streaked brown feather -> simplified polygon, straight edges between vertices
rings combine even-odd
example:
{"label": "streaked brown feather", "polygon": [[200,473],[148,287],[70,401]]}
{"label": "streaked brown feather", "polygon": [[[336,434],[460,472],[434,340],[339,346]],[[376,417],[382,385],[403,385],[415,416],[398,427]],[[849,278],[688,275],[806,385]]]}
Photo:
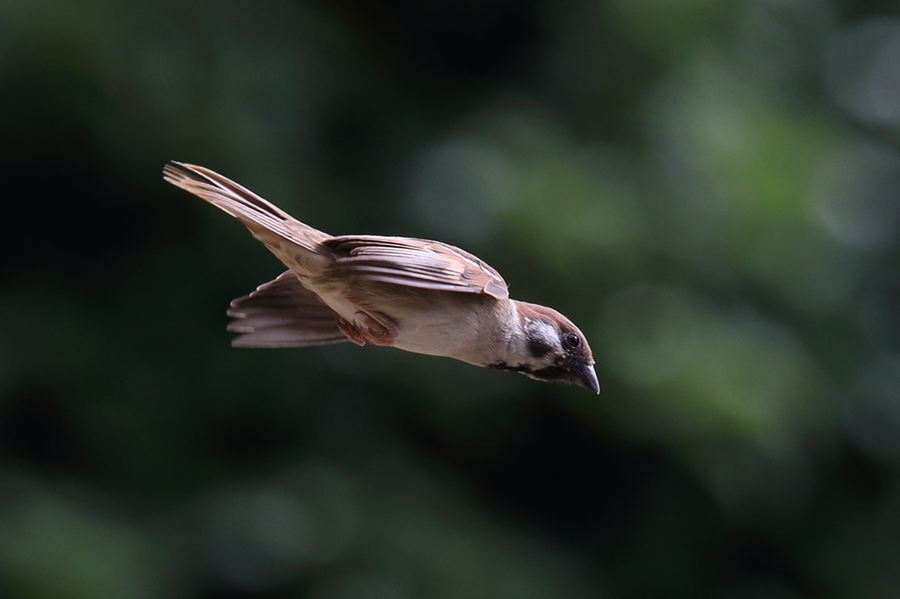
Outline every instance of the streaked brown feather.
{"label": "streaked brown feather", "polygon": [[270,233],[309,253],[305,258],[309,259],[320,253],[322,242],[331,237],[327,234],[300,222],[258,195],[229,179],[209,169],[194,165],[175,162],[164,166],[164,179],[214,205],[239,220],[259,239],[276,254],[283,252],[282,244],[265,233]]}
{"label": "streaked brown feather", "polygon": [[339,343],[348,341],[338,328],[338,317],[330,308],[321,302],[315,294],[304,287],[290,269],[272,281],[262,285],[249,295],[233,300],[227,314],[234,319],[228,326],[229,331],[242,333],[231,342],[234,347],[300,347]]}
{"label": "streaked brown feather", "polygon": [[326,242],[336,256],[334,265],[330,269],[333,275],[356,276],[362,279],[403,285],[420,288],[473,293],[484,293],[498,299],[505,299],[509,297],[507,284],[495,269],[475,256],[459,248],[439,242],[400,237],[366,236],[338,236]]}

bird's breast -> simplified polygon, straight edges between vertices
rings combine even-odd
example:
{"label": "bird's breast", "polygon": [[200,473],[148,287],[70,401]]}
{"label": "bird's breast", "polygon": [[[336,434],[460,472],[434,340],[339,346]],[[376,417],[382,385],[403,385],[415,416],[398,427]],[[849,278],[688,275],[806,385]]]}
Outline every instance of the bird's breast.
{"label": "bird's breast", "polygon": [[499,300],[483,294],[430,290],[380,283],[373,283],[349,287],[329,286],[317,290],[321,299],[347,321],[359,323],[358,313],[378,313],[388,317],[397,325],[399,331],[392,346],[415,353],[455,358],[472,364],[481,365],[491,363],[494,339],[506,300]]}
{"label": "bird's breast", "polygon": [[399,331],[393,346],[407,351],[429,355],[450,357],[473,363],[481,363],[477,359],[485,327],[482,315],[454,304],[431,309],[397,310],[388,315],[398,324]]}

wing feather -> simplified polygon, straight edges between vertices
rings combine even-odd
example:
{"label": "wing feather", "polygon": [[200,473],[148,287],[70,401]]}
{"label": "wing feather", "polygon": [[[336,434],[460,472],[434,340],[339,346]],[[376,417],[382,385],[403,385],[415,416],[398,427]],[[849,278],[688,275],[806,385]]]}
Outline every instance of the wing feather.
{"label": "wing feather", "polygon": [[326,242],[336,254],[334,268],[345,273],[351,273],[363,279],[421,288],[472,293],[483,293],[499,299],[508,298],[508,286],[499,273],[492,267],[475,256],[459,248],[438,242],[399,237],[365,236],[338,236]]}
{"label": "wing feather", "polygon": [[304,287],[290,269],[272,281],[262,285],[249,295],[233,300],[227,314],[234,319],[227,327],[230,332],[242,333],[231,342],[234,347],[302,347],[337,343],[348,341],[338,328],[338,317],[330,308],[321,302],[315,294]]}
{"label": "wing feather", "polygon": [[205,167],[177,162],[173,162],[164,166],[163,173],[164,180],[193,194],[210,203],[239,220],[259,239],[271,250],[277,254],[281,251],[278,239],[284,240],[304,251],[306,259],[321,262],[328,259],[319,255],[319,247],[322,241],[329,238],[327,234],[296,220],[288,214],[263,198],[233,181]]}

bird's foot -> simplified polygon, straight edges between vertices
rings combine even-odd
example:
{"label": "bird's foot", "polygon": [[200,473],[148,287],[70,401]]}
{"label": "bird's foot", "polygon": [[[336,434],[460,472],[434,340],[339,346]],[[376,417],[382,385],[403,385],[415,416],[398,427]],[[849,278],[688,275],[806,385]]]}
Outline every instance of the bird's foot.
{"label": "bird's foot", "polygon": [[357,312],[352,323],[342,318],[338,322],[339,330],[352,342],[360,346],[369,343],[373,345],[389,347],[393,345],[399,330],[394,322],[386,315],[376,312],[371,313]]}
{"label": "bird's foot", "polygon": [[363,339],[367,342],[377,346],[384,346],[389,347],[393,345],[399,330],[395,323],[387,316],[379,312],[356,312],[354,321],[359,323],[359,332]]}
{"label": "bird's foot", "polygon": [[362,335],[360,330],[352,323],[342,318],[339,318],[338,323],[338,327],[341,333],[351,342],[359,346],[363,346],[366,344],[366,340]]}

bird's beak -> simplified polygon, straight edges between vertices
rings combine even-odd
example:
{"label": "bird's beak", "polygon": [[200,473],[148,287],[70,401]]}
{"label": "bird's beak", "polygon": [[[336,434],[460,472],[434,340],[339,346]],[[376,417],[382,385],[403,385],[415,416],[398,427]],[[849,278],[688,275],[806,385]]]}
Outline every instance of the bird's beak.
{"label": "bird's beak", "polygon": [[575,378],[574,382],[580,386],[593,392],[593,393],[600,394],[601,390],[600,382],[599,381],[594,368],[591,364],[583,364],[574,369]]}

